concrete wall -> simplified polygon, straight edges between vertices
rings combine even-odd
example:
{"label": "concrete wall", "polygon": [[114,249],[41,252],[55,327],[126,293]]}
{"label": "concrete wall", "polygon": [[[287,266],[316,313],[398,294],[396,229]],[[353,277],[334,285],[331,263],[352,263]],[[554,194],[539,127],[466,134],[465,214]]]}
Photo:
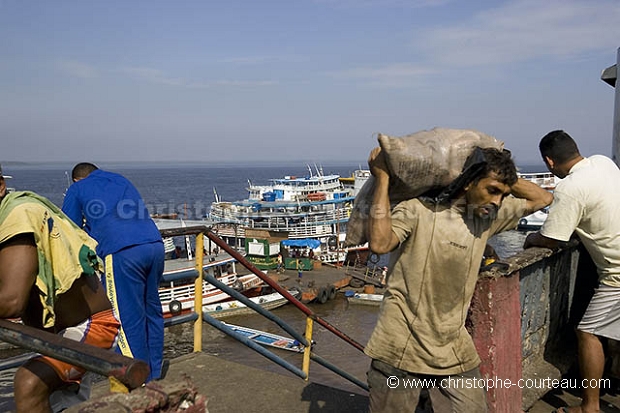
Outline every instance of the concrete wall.
{"label": "concrete wall", "polygon": [[[525,411],[549,389],[539,387],[540,379],[558,379],[576,362],[574,320],[579,318],[589,298],[588,294],[596,280],[596,270],[589,256],[580,244],[575,242],[565,249],[555,252],[537,248],[524,251],[506,260],[509,265],[507,270],[494,269],[481,274],[470,310],[468,326],[483,362],[480,368],[484,377],[494,380],[494,387],[488,389],[488,400],[490,412],[514,411],[514,405],[521,405]],[[532,388],[520,388],[517,384],[520,378],[539,381],[522,382]]]}

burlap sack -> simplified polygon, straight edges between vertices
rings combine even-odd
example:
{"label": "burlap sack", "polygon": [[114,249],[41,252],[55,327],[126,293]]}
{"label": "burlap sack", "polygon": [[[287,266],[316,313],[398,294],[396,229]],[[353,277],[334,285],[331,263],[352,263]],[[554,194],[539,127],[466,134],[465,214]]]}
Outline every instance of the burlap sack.
{"label": "burlap sack", "polygon": [[[390,184],[389,195],[392,206],[406,199],[410,199],[447,186],[461,173],[465,161],[475,147],[503,149],[503,142],[476,130],[436,128],[417,132],[403,137],[393,137],[381,134],[378,135],[379,144],[385,154],[390,176]],[[347,226],[346,246],[363,245],[367,240],[366,232],[368,217],[374,191],[374,179],[372,176],[364,185],[356,197],[353,210]]]}

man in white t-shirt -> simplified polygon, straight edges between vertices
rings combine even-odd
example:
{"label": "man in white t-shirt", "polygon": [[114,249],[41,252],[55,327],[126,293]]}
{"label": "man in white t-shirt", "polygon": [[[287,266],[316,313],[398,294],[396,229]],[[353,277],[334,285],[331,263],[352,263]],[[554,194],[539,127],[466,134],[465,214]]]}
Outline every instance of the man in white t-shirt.
{"label": "man in white t-shirt", "polygon": [[[540,231],[527,236],[524,248],[536,246],[555,248],[562,242],[567,242],[575,231],[597,266],[598,285],[585,313],[577,327],[578,355],[581,375],[583,380],[601,379],[604,371],[605,357],[601,337],[620,340],[620,170],[612,160],[602,155],[582,157],[574,140],[563,130],[555,130],[543,137],[539,145],[540,152],[550,172],[562,179],[554,189],[554,199],[549,209],[549,214]],[[562,411],[569,412],[599,412],[600,388],[593,386],[584,387],[582,404]]]}

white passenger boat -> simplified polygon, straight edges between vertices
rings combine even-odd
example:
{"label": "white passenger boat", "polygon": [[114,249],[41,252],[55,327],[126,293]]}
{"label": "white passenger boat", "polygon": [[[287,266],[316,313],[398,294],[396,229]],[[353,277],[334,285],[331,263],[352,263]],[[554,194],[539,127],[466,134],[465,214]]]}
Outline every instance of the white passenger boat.
{"label": "white passenger boat", "polygon": [[[255,314],[255,311],[240,301],[236,300],[231,300],[207,305],[203,306],[203,315],[207,315],[219,319],[232,316],[251,314]],[[282,306],[288,303],[288,300],[278,292],[273,293],[250,298],[248,299],[266,310],[271,310]],[[289,293],[295,297],[299,295],[299,290],[290,290]]]}
{"label": "white passenger boat", "polygon": [[215,227],[219,236],[240,249],[245,248],[246,230],[265,230],[278,235],[283,239],[317,239],[321,245],[314,250],[314,256],[326,262],[343,262],[349,250],[367,249],[367,245],[344,248],[347,224],[351,213],[356,192],[371,175],[368,171],[360,170],[355,172],[351,178],[342,178],[336,174],[325,175],[318,168],[315,173],[309,168],[309,174],[305,176],[288,176],[271,180],[269,185],[255,185],[250,182],[247,199],[230,202],[217,200],[212,204],[208,218]]}
{"label": "white passenger boat", "polygon": [[548,190],[553,191],[560,180],[557,176],[550,172],[519,172],[517,177],[527,180],[536,184],[543,188]]}
{"label": "white passenger boat", "polygon": [[[519,172],[518,176],[529,181],[534,183],[547,190],[553,192],[560,179],[551,172]],[[542,209],[520,219],[517,228],[520,230],[537,230],[543,225],[548,215],[548,207],[543,209]]]}
{"label": "white passenger boat", "polygon": [[[164,282],[160,283],[159,294],[163,312],[165,318],[190,312],[194,310],[194,291],[195,279],[188,277],[195,273],[195,261],[184,258],[165,260]],[[205,257],[203,271],[211,275],[228,286],[240,292],[247,293],[261,289],[264,281],[254,274],[239,275],[236,271],[236,260],[227,254],[218,254],[217,256],[209,255]],[[232,298],[227,294],[203,279],[202,284],[202,300],[203,306],[224,301]]]}

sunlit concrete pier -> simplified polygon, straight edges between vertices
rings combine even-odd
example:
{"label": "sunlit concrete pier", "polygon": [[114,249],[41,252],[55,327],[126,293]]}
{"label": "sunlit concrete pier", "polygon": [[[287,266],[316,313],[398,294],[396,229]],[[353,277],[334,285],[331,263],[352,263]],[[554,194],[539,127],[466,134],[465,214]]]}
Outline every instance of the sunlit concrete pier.
{"label": "sunlit concrete pier", "polygon": [[[349,392],[306,381],[292,375],[269,372],[246,366],[202,353],[193,353],[173,360],[164,381],[175,383],[187,378],[196,386],[198,393],[207,397],[207,406],[209,413],[265,412],[280,413],[336,412],[345,413],[358,413],[367,411],[368,400],[366,394]],[[67,412],[121,412],[119,404],[103,405],[99,399],[110,391],[107,381],[101,381],[94,386],[91,401],[70,408]]]}

